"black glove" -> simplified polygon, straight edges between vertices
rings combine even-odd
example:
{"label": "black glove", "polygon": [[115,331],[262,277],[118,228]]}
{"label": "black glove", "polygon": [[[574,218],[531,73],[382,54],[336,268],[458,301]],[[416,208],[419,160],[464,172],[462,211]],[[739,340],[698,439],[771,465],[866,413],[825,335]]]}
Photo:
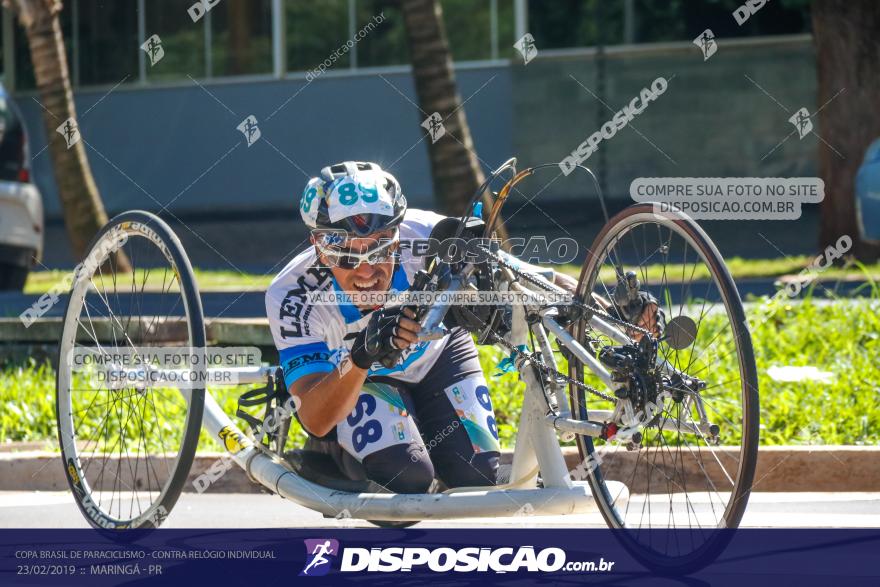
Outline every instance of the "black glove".
{"label": "black glove", "polygon": [[351,355],[352,360],[355,365],[363,369],[368,369],[376,362],[395,352],[401,350],[393,343],[393,338],[398,335],[399,323],[403,313],[403,307],[399,306],[388,308],[383,308],[374,312],[365,328],[359,332],[347,335],[344,340],[354,339]]}

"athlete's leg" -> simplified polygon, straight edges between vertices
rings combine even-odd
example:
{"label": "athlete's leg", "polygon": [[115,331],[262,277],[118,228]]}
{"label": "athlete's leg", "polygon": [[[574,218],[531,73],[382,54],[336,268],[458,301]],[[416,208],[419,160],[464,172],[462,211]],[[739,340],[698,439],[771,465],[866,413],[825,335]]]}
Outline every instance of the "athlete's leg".
{"label": "athlete's leg", "polygon": [[486,382],[479,363],[476,348],[469,334],[461,329],[451,337],[438,361],[420,385],[414,386],[412,396],[419,428],[438,477],[449,487],[495,485],[500,458],[500,448],[494,414]]}
{"label": "athlete's leg", "polygon": [[341,450],[337,451],[337,463],[346,475],[354,479],[369,479],[395,493],[426,493],[434,480],[434,469],[415,423],[411,414],[412,402],[409,393],[402,385],[372,382],[368,381],[363,388],[356,407],[350,415],[336,426],[336,439]]}

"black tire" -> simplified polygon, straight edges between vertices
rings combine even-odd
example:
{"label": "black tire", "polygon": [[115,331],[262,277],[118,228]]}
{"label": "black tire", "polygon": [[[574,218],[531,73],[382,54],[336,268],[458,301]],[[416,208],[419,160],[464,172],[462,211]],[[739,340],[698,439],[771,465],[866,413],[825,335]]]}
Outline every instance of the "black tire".
{"label": "black tire", "polygon": [[[79,507],[90,524],[98,529],[113,530],[158,527],[172,510],[185,483],[197,447],[205,401],[204,388],[152,387],[94,385],[86,371],[72,369],[71,351],[107,357],[113,351],[135,350],[162,345],[204,350],[206,340],[201,301],[192,268],[178,238],[163,220],[145,211],[129,211],[115,217],[93,238],[87,259],[75,273],[65,314],[56,381],[56,412],[61,450],[69,485]],[[146,291],[154,265],[164,269],[160,292]],[[116,272],[117,249],[125,253],[132,267],[132,273]],[[79,392],[95,393],[85,409],[80,409]],[[92,409],[98,411],[97,435],[85,440],[89,430],[95,429]],[[131,280],[131,290],[119,292],[119,283]],[[100,473],[90,475],[90,466],[101,461]],[[100,394],[107,393],[108,402],[95,403]],[[133,467],[130,447],[137,448]],[[111,491],[109,506],[104,499],[109,487]],[[81,320],[84,311],[88,320],[88,327]],[[144,451],[143,469],[140,469],[142,447]],[[178,443],[167,448],[166,441]],[[112,279],[112,291],[106,287]]]}
{"label": "black tire", "polygon": [[368,520],[369,523],[381,528],[392,529],[401,529],[405,528],[410,527],[420,522],[417,521],[390,521]]}
{"label": "black tire", "polygon": [[[707,379],[724,367],[739,377],[716,385],[721,388],[708,404],[709,387],[693,395],[699,395],[722,425],[722,435],[735,439],[737,446],[713,449],[703,432],[683,432],[672,417],[676,402],[659,401],[661,415],[647,423],[637,457],[609,450],[611,443],[583,436],[576,438],[581,458],[595,464],[586,476],[604,519],[610,527],[634,530],[615,533],[627,547],[647,568],[664,573],[692,572],[713,561],[729,542],[731,530],[739,526],[747,504],[756,466],[759,435],[759,397],[754,353],[741,299],[723,259],[705,232],[691,219],[681,214],[655,214],[653,204],[636,204],[616,215],[600,231],[587,255],[578,284],[578,294],[587,298],[593,293],[608,297],[609,270],[602,278],[604,263],[627,269],[640,267],[642,289],[652,290],[670,321],[677,314],[689,318],[697,304],[701,304],[696,336],[690,346],[672,350],[668,341],[659,343],[665,363],[687,374]],[[661,522],[652,526],[652,519],[668,516],[667,528],[684,526],[677,517],[682,493],[688,522],[696,521],[699,537],[706,539],[687,552],[661,552],[645,530],[665,530]],[[686,459],[692,459],[702,471],[713,519],[702,522],[703,512],[697,512],[700,503],[689,498],[688,478],[692,489],[703,489],[686,470]],[[618,480],[643,492],[641,511],[628,512],[637,492],[632,490],[617,506],[604,481]],[[673,258],[670,248],[679,239],[685,246],[681,285],[670,283],[665,261]],[[711,278],[697,288],[693,282],[686,285],[687,246],[698,252],[689,276],[693,278],[699,263],[704,264]],[[585,420],[589,414],[588,404],[594,398],[572,388],[572,412]],[[704,443],[730,484],[718,487],[704,464],[712,461],[702,458]],[[731,351],[723,356],[712,348],[725,330],[726,320],[732,336]],[[669,498],[668,513],[652,504],[654,492],[665,483]],[[657,263],[658,254],[664,260],[662,277],[656,285],[645,266]],[[583,320],[573,326],[572,333],[582,342],[593,333]],[[678,403],[678,422],[692,416],[693,403]],[[569,375],[583,381],[583,365],[572,359]],[[696,344],[713,335],[706,349],[697,351]],[[706,302],[716,297],[721,308],[716,312]],[[645,453],[644,474],[639,478],[641,453]],[[623,464],[634,461],[631,477]],[[652,488],[651,483],[661,474],[666,478]],[[630,267],[625,260],[632,252],[635,265]],[[722,325],[701,335],[700,326],[705,333],[714,322]],[[652,248],[651,235],[657,233],[657,245]],[[678,304],[671,301],[680,288]],[[652,433],[655,445],[646,446]],[[717,513],[714,505],[715,495],[720,504]],[[686,359],[679,361],[679,354],[687,352]],[[639,250],[639,242],[645,242],[644,251]],[[644,527],[646,504],[648,527]],[[734,414],[725,420],[724,411]],[[694,446],[686,439],[691,433]]]}

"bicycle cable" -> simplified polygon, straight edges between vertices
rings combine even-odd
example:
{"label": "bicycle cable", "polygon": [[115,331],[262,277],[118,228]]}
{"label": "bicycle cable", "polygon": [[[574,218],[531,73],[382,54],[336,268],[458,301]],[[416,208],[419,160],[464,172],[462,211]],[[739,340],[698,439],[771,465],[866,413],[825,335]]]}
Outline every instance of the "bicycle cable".
{"label": "bicycle cable", "polygon": [[[518,355],[531,364],[541,373],[548,376],[557,381],[561,380],[566,382],[606,401],[616,402],[618,398],[604,393],[545,364],[537,354],[521,350],[493,330],[486,322],[481,319],[492,338],[492,343],[501,345],[510,351],[513,359]],[[532,274],[518,270],[515,266],[496,253],[483,247],[478,247],[483,251],[494,261],[514,274],[518,279],[522,279],[543,290],[563,295],[570,294],[566,290]],[[651,332],[643,328],[625,321],[608,313],[604,310],[576,299],[572,299],[572,304],[582,310],[609,320],[628,329],[636,331],[648,336],[653,336]]]}

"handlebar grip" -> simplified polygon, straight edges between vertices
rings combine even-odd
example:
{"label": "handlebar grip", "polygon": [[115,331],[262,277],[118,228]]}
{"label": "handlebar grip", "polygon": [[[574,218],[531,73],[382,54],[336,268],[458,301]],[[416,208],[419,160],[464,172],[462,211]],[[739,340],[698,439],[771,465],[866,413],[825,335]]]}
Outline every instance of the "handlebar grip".
{"label": "handlebar grip", "polygon": [[[440,307],[436,306],[424,306],[412,307],[415,313],[414,320],[422,326],[423,332],[437,327],[445,314],[446,307]],[[429,285],[431,277],[426,271],[420,271],[415,274],[411,291],[425,291]],[[397,349],[388,354],[379,361],[385,368],[391,368],[397,364],[405,349]],[[448,276],[448,266],[442,267]],[[433,316],[431,311],[433,308]]]}

